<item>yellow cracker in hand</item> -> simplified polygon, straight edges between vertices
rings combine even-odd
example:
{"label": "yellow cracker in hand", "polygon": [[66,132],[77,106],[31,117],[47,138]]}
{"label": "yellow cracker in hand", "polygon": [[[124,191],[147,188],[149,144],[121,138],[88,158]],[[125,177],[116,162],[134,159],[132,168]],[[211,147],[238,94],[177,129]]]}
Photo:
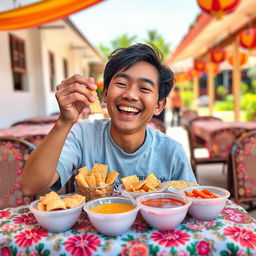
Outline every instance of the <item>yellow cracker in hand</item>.
{"label": "yellow cracker in hand", "polygon": [[89,187],[88,183],[86,182],[85,178],[82,174],[81,171],[79,174],[75,176],[75,179],[78,185],[86,187]]}
{"label": "yellow cracker in hand", "polygon": [[108,166],[108,165],[97,163],[95,163],[92,168],[91,173],[100,173],[101,177],[101,181],[105,182],[107,174]]}
{"label": "yellow cracker in hand", "polygon": [[51,200],[47,203],[46,208],[47,211],[59,210],[63,210],[67,208],[66,207],[65,202],[61,199],[57,200]]}
{"label": "yellow cracker in hand", "polygon": [[92,114],[99,113],[103,113],[99,100],[96,90],[90,92],[92,93],[92,94],[95,100],[95,101],[89,104],[90,111]]}
{"label": "yellow cracker in hand", "polygon": [[87,166],[85,166],[78,169],[78,171],[79,175],[81,173],[82,176],[85,177],[89,175],[89,171]]}
{"label": "yellow cracker in hand", "polygon": [[161,181],[155,177],[156,176],[152,173],[150,173],[146,178],[145,180],[146,184],[150,186],[155,188],[156,187],[161,183]]}
{"label": "yellow cracker in hand", "polygon": [[113,184],[119,175],[119,173],[112,170],[108,173],[106,180],[106,183],[109,184]]}

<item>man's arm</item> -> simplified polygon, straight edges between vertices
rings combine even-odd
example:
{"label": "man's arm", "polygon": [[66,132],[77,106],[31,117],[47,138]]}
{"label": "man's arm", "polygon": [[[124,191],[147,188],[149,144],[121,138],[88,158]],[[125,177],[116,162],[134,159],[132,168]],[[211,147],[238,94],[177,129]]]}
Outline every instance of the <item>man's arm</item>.
{"label": "man's arm", "polygon": [[87,107],[94,99],[91,93],[91,90],[95,90],[96,86],[93,79],[87,79],[77,75],[65,80],[59,85],[57,87],[56,97],[60,108],[60,116],[52,129],[39,145],[32,153],[26,163],[24,171],[19,182],[22,190],[25,195],[31,195],[39,193],[45,190],[54,184],[58,180],[59,176],[56,169],[62,149],[68,134],[73,125],[77,122],[79,115],[87,104]]}

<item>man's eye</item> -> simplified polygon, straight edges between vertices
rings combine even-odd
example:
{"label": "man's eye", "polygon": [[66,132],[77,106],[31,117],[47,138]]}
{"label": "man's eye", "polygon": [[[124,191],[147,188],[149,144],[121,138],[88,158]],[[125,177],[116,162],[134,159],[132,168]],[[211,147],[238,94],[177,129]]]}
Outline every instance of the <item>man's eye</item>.
{"label": "man's eye", "polygon": [[121,86],[126,86],[126,84],[119,82],[115,83]]}
{"label": "man's eye", "polygon": [[150,92],[152,90],[146,87],[142,87],[141,90],[144,92]]}

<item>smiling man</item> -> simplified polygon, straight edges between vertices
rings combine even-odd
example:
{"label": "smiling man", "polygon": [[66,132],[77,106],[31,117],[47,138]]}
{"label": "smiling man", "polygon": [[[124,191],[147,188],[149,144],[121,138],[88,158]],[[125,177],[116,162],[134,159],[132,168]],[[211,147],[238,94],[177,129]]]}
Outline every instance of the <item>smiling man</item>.
{"label": "smiling man", "polygon": [[157,50],[144,44],[137,44],[132,46],[114,51],[111,55],[104,71],[104,88],[103,93],[110,119],[104,119],[91,121],[87,120],[78,120],[79,114],[83,111],[84,107],[94,101],[91,91],[96,89],[93,78],[85,78],[79,75],[73,76],[63,81],[57,88],[56,96],[60,109],[60,116],[52,130],[31,155],[26,164],[25,170],[20,183],[25,195],[29,195],[38,193],[50,187],[54,190],[60,190],[72,176],[72,171],[86,165],[90,170],[95,163],[107,164],[110,170],[114,170],[120,173],[120,177],[137,174],[142,180],[152,171],[161,181],[174,180],[196,181],[185,153],[181,145],[162,133],[149,127],[148,123],[154,115],[159,115],[165,106],[167,97],[173,86],[173,72],[161,63],[161,56]]}

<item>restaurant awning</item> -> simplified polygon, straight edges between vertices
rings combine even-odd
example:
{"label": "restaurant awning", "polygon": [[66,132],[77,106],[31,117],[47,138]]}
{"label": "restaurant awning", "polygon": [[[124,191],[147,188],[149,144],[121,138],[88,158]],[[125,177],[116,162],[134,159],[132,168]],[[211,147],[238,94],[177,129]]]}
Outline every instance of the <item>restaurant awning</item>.
{"label": "restaurant awning", "polygon": [[12,30],[29,28],[41,25],[42,24],[59,19],[62,19],[76,12],[89,7],[95,4],[104,1],[102,0],[60,0],[62,1],[56,0],[46,0],[8,11],[0,12],[0,30]]}
{"label": "restaurant awning", "polygon": [[[234,97],[234,106],[235,120],[239,120],[240,104],[239,106],[240,96],[240,88],[241,74],[239,60],[239,53],[240,49],[236,38],[239,32],[240,32],[244,29],[254,27],[256,26],[256,0],[244,0],[233,13],[229,14],[218,20],[211,16],[205,13],[202,13],[198,15],[195,21],[190,27],[188,32],[171,55],[167,60],[167,64],[171,66],[178,62],[182,61],[189,58],[207,58],[211,49],[219,47],[224,48],[224,47],[229,48],[236,60],[233,70],[233,85],[232,85]],[[208,92],[210,101],[209,104],[210,113],[212,115],[214,98],[214,75],[212,69],[212,65],[209,61],[208,68]],[[255,55],[255,51],[250,51],[250,55]]]}

